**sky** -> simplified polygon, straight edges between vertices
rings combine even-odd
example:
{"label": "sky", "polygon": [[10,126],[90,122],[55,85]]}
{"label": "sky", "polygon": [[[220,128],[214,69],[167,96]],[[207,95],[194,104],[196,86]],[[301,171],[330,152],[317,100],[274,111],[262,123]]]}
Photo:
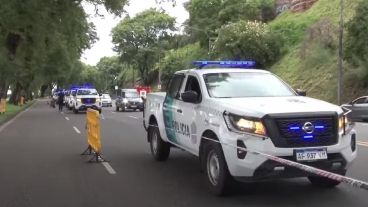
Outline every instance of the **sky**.
{"label": "sky", "polygon": [[[81,60],[85,63],[91,65],[95,65],[102,57],[107,56],[112,56],[117,54],[112,50],[113,45],[112,42],[112,38],[110,34],[113,27],[115,27],[123,17],[116,17],[112,14],[108,14],[104,8],[102,7],[99,8],[99,14],[103,14],[104,17],[94,15],[95,13],[94,6],[89,4],[85,4],[84,7],[86,13],[90,15],[89,21],[94,23],[96,27],[96,31],[99,38],[99,40],[93,45],[91,49],[84,51]],[[155,0],[130,0],[130,4],[125,9],[129,15],[129,16],[133,17],[138,13],[150,8],[164,8],[169,15],[176,17],[177,23],[178,28],[185,20],[189,18],[189,13],[183,8],[183,3],[189,0],[176,0],[176,5],[174,8],[172,3],[165,3],[161,5],[156,5]]]}

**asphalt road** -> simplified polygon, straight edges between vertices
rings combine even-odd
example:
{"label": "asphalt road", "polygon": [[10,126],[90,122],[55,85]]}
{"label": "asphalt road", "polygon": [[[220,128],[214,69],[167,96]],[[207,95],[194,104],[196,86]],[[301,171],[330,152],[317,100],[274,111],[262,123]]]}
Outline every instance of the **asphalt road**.
{"label": "asphalt road", "polygon": [[[85,129],[85,114],[74,114],[68,111],[60,113],[48,106],[45,101],[40,101],[19,116],[12,122],[0,128],[0,207],[99,207],[122,206],[199,206],[203,207],[208,206],[214,207],[219,206],[283,206],[325,206],[344,207],[348,206],[361,207],[368,206],[368,192],[343,184],[334,189],[323,189],[314,187],[305,179],[296,179],[236,185],[231,196],[223,197],[215,197],[208,192],[204,184],[204,175],[200,173],[198,159],[178,149],[173,149],[169,160],[164,163],[155,162],[151,157],[145,131],[142,126],[142,112],[114,112],[112,108],[104,108],[102,123],[102,143],[104,158],[110,160],[109,164],[93,163],[87,163],[88,158],[79,155],[87,147]],[[368,125],[359,124],[357,128],[359,142],[359,155],[349,172],[347,176],[368,181]]]}

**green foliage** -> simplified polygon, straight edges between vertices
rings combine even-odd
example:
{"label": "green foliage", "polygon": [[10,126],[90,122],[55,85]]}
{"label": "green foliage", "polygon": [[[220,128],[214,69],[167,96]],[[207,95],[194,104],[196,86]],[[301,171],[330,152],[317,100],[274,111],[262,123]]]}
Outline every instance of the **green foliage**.
{"label": "green foliage", "polygon": [[255,21],[246,21],[240,20],[240,21],[233,23],[228,24],[222,27],[219,31],[218,38],[215,43],[215,52],[220,58],[229,59],[251,59],[256,61],[261,67],[268,66],[276,61],[280,54],[280,45],[277,40],[279,38],[272,33],[264,23]]}
{"label": "green foliage", "polygon": [[126,63],[135,66],[139,71],[140,78],[145,85],[149,84],[149,72],[153,68],[159,57],[164,51],[167,40],[171,37],[171,32],[175,30],[174,26],[175,22],[174,18],[163,12],[158,11],[154,9],[150,9],[145,11],[144,11],[133,18],[128,17],[121,21],[112,31],[113,42],[115,45],[114,50],[119,53],[121,60]]}
{"label": "green foliage", "polygon": [[[82,0],[56,0],[52,1],[38,0],[31,0],[27,1],[19,0],[0,0],[0,66],[0,94],[8,89],[10,83],[13,93],[11,102],[15,102],[20,93],[24,93],[28,96],[33,91],[37,91],[39,87],[53,83],[60,86],[68,84],[70,80],[75,79],[74,72],[80,70],[79,59],[84,50],[90,48],[97,38],[94,29],[94,25],[88,23],[86,14],[81,4]],[[120,15],[127,0],[85,0],[85,2],[93,3],[97,7],[103,4],[109,12]]]}
{"label": "green foliage", "polygon": [[231,22],[236,22],[240,20],[249,20],[268,21],[274,17],[274,12],[275,0],[191,0],[188,6],[188,9],[190,16],[186,30],[193,36],[196,41],[200,41],[202,47],[209,47],[208,42],[211,38],[215,38],[217,35],[217,30],[222,27],[222,26]]}
{"label": "green foliage", "polygon": [[[286,12],[270,23],[270,27],[282,35],[285,42],[284,46],[288,51],[276,64],[272,66],[271,71],[275,73],[295,88],[301,88],[307,90],[309,96],[332,102],[336,102],[337,92],[337,81],[338,55],[337,55],[339,12],[339,0],[332,0],[326,1],[320,0],[310,9],[303,13],[296,13]],[[358,96],[363,95],[366,90],[352,75],[352,71],[357,72],[362,70],[352,70],[350,64],[344,61],[344,70],[343,97],[343,102],[348,101]],[[350,20],[355,15],[354,11],[359,1],[355,0],[353,1],[345,1],[345,10],[344,12],[345,22]]]}
{"label": "green foliage", "polygon": [[204,49],[200,47],[199,43],[194,43],[196,44],[189,44],[181,48],[175,49],[170,50],[166,52],[164,58],[158,63],[157,63],[156,67],[162,71],[162,78],[161,78],[163,87],[164,86],[166,86],[173,73],[174,73],[179,70],[190,69],[188,68],[193,68],[192,63],[194,60],[198,60],[205,59],[208,57],[207,51]]}
{"label": "green foliage", "polygon": [[366,67],[368,64],[368,5],[368,1],[361,1],[358,5],[356,9],[356,16],[353,17],[347,25],[348,37],[346,45],[346,57],[353,65],[361,68],[365,68],[366,71],[363,70],[360,76],[360,78],[364,81],[368,80],[368,68]]}
{"label": "green foliage", "polygon": [[[337,24],[339,21],[339,16],[340,8],[339,6],[340,0],[319,0],[308,10],[302,13],[293,13],[290,11],[282,13],[279,17],[270,23],[270,27],[274,32],[279,34],[283,39],[284,47],[286,50],[295,48],[303,39],[308,28],[322,18],[329,17],[334,24]],[[360,0],[352,0],[348,1],[344,1],[345,10],[344,14],[345,20],[349,20],[354,14],[354,9],[357,4]]]}

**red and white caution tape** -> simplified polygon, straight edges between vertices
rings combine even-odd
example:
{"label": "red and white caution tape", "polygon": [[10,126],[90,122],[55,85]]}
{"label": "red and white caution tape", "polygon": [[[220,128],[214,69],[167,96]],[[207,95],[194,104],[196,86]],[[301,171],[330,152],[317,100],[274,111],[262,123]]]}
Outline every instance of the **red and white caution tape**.
{"label": "red and white caution tape", "polygon": [[263,156],[270,160],[274,161],[287,166],[294,167],[299,169],[319,176],[324,177],[344,183],[348,184],[354,187],[360,188],[366,190],[368,190],[368,183],[363,181],[351,178],[334,173],[323,170],[303,164],[285,159],[275,156],[256,151],[250,150],[249,149],[236,146],[218,141],[210,138],[204,137],[201,138],[211,141],[234,148],[238,150],[247,151],[247,152]]}
{"label": "red and white caution tape", "polygon": [[[344,183],[351,185],[351,186],[366,190],[368,190],[368,183],[363,181],[344,176],[334,173],[323,170],[303,164],[293,161],[285,159],[275,156],[249,149],[240,147],[219,141],[220,140],[215,140],[211,138],[205,137],[202,136],[203,139],[214,142],[218,143],[224,146],[228,146],[233,148],[237,150],[241,150],[250,153],[266,157],[268,159],[276,162],[281,164],[296,168],[319,176],[324,177]],[[152,125],[149,126],[156,127],[158,126]],[[171,130],[176,131],[173,129],[168,129]]]}

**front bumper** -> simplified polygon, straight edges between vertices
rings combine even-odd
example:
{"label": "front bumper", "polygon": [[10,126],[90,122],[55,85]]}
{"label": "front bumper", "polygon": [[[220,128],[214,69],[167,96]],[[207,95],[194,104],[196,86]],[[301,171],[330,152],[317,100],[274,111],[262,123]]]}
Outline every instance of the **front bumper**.
{"label": "front bumper", "polygon": [[[284,148],[275,147],[271,139],[267,138],[264,139],[247,135],[240,135],[229,132],[225,132],[221,137],[226,138],[220,141],[227,143],[227,145],[222,145],[224,153],[228,166],[230,174],[236,179],[241,181],[264,180],[277,178],[281,178],[304,177],[310,175],[307,173],[292,167],[285,166],[274,161],[269,160],[264,156],[257,154],[248,152],[243,159],[239,159],[237,150],[230,146],[237,146],[238,140],[242,141],[247,149],[286,159],[296,161],[294,154],[294,150],[297,149],[320,148],[320,147]],[[354,129],[348,135],[339,135],[337,144],[329,146],[320,146],[323,148],[327,148],[328,158],[327,160],[311,162],[302,162],[300,163],[337,173],[342,173],[347,170],[357,156],[356,143],[351,141],[356,137]],[[355,145],[355,149],[352,148],[352,144]]]}
{"label": "front bumper", "polygon": [[105,106],[112,106],[112,102],[102,102],[102,106],[104,107]]}
{"label": "front bumper", "polygon": [[135,109],[143,110],[144,106],[143,103],[131,103],[129,102],[124,104],[125,109],[130,109],[137,110]]}
{"label": "front bumper", "polygon": [[75,109],[79,111],[87,111],[88,107],[89,108],[100,111],[101,109],[101,105],[97,103],[93,104],[83,104],[77,103],[79,104],[75,106]]}

